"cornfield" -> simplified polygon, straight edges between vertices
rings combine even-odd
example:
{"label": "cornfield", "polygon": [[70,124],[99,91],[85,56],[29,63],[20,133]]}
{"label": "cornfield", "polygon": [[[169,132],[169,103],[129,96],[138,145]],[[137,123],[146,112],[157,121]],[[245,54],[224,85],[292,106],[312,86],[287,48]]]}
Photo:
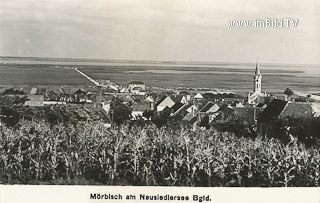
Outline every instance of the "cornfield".
{"label": "cornfield", "polygon": [[86,122],[73,126],[57,125],[51,128],[49,124],[42,122],[22,120],[17,128],[2,127],[1,138],[0,180],[2,184],[91,184],[116,185],[207,186],[212,187],[217,186],[266,187],[319,186],[320,182],[320,153],[318,148],[307,148],[301,144],[284,145],[276,139],[264,140],[260,139],[238,138],[231,134],[212,131],[202,131],[192,132],[187,129],[173,130],[163,128],[159,129],[153,126],[143,127],[131,127],[123,126],[116,129],[105,129],[102,123],[96,122],[92,123]]}

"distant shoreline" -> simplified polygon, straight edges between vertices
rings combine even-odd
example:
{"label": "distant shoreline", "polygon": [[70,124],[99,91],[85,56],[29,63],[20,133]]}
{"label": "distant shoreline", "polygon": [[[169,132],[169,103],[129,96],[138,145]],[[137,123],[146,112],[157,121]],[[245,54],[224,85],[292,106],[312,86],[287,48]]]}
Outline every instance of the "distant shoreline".
{"label": "distant shoreline", "polygon": [[[100,59],[78,58],[64,58],[36,57],[28,57],[8,56],[0,56],[0,61],[3,60],[20,60],[33,61],[37,60],[46,61],[52,61],[57,62],[55,61],[64,62],[85,62],[106,63],[123,63],[136,64],[134,63],[141,64],[145,63],[148,64],[157,64],[166,65],[164,64],[171,65],[179,64],[192,65],[218,65],[216,64],[222,65],[235,64],[250,65],[255,64],[255,62],[249,63],[251,62],[220,62],[198,61],[180,61],[154,60],[126,59]],[[261,65],[268,66],[278,65],[279,66],[292,66],[299,65],[316,66],[320,66],[320,64],[301,64],[279,63],[261,63]]]}

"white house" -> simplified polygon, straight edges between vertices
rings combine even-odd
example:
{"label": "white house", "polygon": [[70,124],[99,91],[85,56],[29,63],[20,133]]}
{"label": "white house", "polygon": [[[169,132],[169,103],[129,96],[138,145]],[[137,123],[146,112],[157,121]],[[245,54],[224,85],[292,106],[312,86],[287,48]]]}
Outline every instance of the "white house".
{"label": "white house", "polygon": [[162,111],[165,107],[167,107],[171,108],[175,103],[169,96],[164,96],[157,102],[156,107],[156,111],[158,112]]}

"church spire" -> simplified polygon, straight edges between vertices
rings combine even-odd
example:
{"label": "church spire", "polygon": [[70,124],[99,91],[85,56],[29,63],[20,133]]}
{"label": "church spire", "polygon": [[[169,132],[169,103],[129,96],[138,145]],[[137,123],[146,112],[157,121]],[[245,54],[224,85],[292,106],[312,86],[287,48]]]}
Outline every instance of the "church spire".
{"label": "church spire", "polygon": [[259,62],[257,58],[256,66],[255,75],[260,75],[261,73],[260,74]]}

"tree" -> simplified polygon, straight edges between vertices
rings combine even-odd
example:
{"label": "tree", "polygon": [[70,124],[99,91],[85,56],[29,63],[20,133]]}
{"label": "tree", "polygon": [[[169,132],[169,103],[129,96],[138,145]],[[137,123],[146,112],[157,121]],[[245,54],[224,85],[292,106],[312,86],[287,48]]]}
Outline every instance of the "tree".
{"label": "tree", "polygon": [[150,111],[146,110],[143,112],[143,117],[147,118],[148,119],[152,118],[154,115],[154,111]]}
{"label": "tree", "polygon": [[25,95],[25,92],[19,89],[11,88],[7,89],[6,89],[3,94],[4,94],[7,95],[5,94],[18,95]]}
{"label": "tree", "polygon": [[171,111],[169,108],[165,108],[164,110],[160,112],[155,114],[152,118],[152,121],[155,125],[156,123],[156,126],[160,128],[161,127],[167,124],[169,119],[170,119],[170,115]]}
{"label": "tree", "polygon": [[2,122],[11,127],[15,126],[19,121],[21,118],[21,116],[17,111],[14,106],[2,106],[1,109],[1,116],[0,118],[1,122]]}
{"label": "tree", "polygon": [[111,111],[113,111],[113,122],[117,124],[118,125],[123,124],[126,120],[130,120],[132,111],[126,104],[123,104],[121,100],[116,98],[113,102],[111,106]]}
{"label": "tree", "polygon": [[284,92],[284,94],[286,94],[288,96],[292,96],[294,93],[291,89],[287,88],[286,89]]}

